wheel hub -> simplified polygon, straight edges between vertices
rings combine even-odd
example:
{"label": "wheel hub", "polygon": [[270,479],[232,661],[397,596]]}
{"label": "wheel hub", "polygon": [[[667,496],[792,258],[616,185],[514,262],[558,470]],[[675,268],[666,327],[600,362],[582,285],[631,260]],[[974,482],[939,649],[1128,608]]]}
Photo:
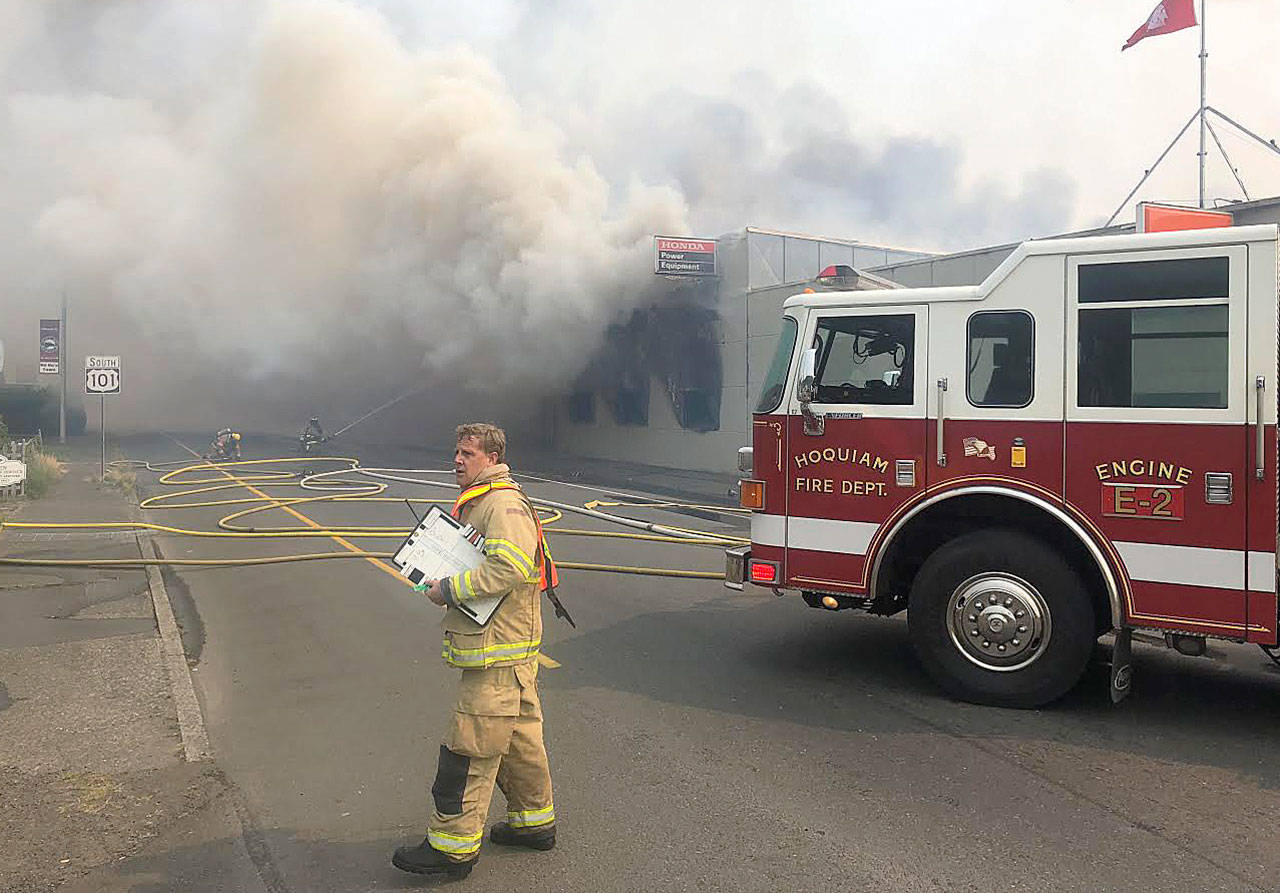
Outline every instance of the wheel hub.
{"label": "wheel hub", "polygon": [[948,631],[952,642],[965,658],[984,669],[1007,672],[1024,668],[1039,658],[1047,646],[1051,630],[1051,619],[1047,603],[1035,587],[1016,576],[995,572],[976,575],[958,586],[949,600],[947,613]]}

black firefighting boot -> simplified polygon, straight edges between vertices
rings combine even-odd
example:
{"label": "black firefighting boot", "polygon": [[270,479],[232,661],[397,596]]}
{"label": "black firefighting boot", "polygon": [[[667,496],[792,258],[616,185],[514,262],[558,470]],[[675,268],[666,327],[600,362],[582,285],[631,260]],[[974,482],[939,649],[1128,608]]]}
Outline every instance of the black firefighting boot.
{"label": "black firefighting boot", "polygon": [[443,874],[455,879],[461,879],[469,875],[474,865],[478,860],[478,855],[464,861],[451,860],[445,854],[431,846],[425,837],[421,844],[413,847],[403,846],[395,850],[392,860],[394,866],[404,871],[417,874],[430,875]]}
{"label": "black firefighting boot", "polygon": [[556,841],[556,830],[554,825],[522,831],[515,830],[508,822],[500,822],[491,827],[490,834],[490,841],[496,844],[508,846],[515,846],[544,851],[554,849]]}

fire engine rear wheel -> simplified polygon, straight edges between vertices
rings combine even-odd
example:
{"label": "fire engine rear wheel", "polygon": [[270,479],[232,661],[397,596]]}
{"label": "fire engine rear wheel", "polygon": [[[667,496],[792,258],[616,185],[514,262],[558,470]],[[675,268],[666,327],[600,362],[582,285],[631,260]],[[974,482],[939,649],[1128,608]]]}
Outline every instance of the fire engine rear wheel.
{"label": "fire engine rear wheel", "polygon": [[1034,707],[1053,701],[1073,687],[1083,673],[1095,644],[1095,621],[1088,593],[1068,563],[1042,541],[1011,529],[978,531],[953,539],[930,556],[918,572],[909,597],[908,624],[912,645],[927,670],[944,689],[964,700],[997,706]]}

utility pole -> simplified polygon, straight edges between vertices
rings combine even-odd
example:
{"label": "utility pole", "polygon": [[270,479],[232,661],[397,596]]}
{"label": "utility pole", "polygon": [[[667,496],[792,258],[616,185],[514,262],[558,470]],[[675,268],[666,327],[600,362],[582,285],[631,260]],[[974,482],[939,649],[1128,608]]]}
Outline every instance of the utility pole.
{"label": "utility pole", "polygon": [[61,367],[61,390],[59,420],[59,443],[66,445],[66,409],[69,347],[67,330],[68,316],[66,293],[64,289],[62,294],[60,359]]}
{"label": "utility pole", "polygon": [[1207,59],[1205,29],[1205,0],[1201,0],[1200,9],[1200,91],[1199,116],[1200,121],[1199,134],[1199,151],[1198,155],[1199,163],[1199,206],[1202,210],[1206,207],[1205,196],[1206,133],[1206,89]]}

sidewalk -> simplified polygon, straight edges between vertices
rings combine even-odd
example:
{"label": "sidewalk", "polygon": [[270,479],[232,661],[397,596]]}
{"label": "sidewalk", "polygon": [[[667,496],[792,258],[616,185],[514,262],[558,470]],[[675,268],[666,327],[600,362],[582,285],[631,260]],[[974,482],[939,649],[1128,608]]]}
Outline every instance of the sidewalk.
{"label": "sidewalk", "polygon": [[[209,763],[186,763],[146,574],[141,570],[113,570],[0,567],[0,841],[0,889],[8,891],[46,890],[133,853],[179,818],[202,808],[224,788]],[[130,520],[131,503],[120,492],[98,484],[97,444],[91,437],[58,450],[67,456],[68,472],[44,499],[0,506],[0,514],[13,521]],[[79,532],[0,529],[0,556],[70,559],[139,557],[139,544],[131,531]]]}

